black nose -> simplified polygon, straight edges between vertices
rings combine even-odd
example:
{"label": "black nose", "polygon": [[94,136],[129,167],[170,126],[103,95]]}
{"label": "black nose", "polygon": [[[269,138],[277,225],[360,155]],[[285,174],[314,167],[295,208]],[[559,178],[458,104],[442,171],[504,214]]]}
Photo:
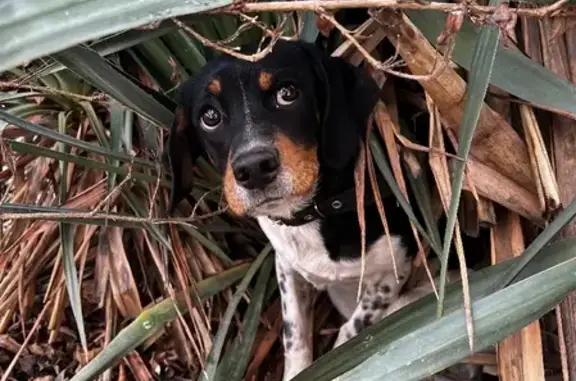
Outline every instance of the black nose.
{"label": "black nose", "polygon": [[258,149],[240,154],[232,163],[232,169],[235,177],[238,184],[245,188],[252,189],[262,189],[276,179],[280,165],[277,150]]}

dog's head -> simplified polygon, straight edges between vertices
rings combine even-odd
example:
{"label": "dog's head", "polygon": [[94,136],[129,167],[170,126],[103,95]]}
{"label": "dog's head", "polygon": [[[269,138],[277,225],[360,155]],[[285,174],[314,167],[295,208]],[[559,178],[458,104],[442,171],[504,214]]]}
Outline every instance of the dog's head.
{"label": "dog's head", "polygon": [[232,212],[239,215],[265,215],[285,217],[310,201],[316,191],[320,170],[325,166],[335,170],[342,169],[357,158],[360,138],[365,132],[367,120],[378,98],[379,89],[368,74],[341,59],[328,56],[312,43],[279,41],[267,56],[254,64],[226,56],[222,56],[208,63],[199,75],[181,86],[179,107],[170,133],[168,153],[172,173],[173,189],[171,207],[176,206],[192,189],[192,168],[196,159],[202,154],[222,172],[224,195]]}

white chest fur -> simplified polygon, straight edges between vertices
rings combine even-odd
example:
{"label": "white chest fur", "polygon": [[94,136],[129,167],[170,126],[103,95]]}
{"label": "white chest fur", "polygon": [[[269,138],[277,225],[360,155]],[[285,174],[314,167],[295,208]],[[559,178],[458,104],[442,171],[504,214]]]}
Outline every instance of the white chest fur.
{"label": "white chest fur", "polygon": [[[265,217],[258,217],[259,224],[275,249],[277,258],[284,261],[318,289],[324,289],[330,285],[354,282],[360,278],[362,270],[362,264],[360,259],[335,261],[331,259],[323,241],[319,228],[319,222],[312,222],[302,226],[295,227],[278,224]],[[382,236],[367,249],[364,272],[365,280],[375,277],[379,278],[384,274],[393,270],[392,254],[389,247],[391,243],[398,267],[402,267],[405,259],[405,249],[402,245],[400,237],[394,236],[390,237],[390,243],[386,236]]]}

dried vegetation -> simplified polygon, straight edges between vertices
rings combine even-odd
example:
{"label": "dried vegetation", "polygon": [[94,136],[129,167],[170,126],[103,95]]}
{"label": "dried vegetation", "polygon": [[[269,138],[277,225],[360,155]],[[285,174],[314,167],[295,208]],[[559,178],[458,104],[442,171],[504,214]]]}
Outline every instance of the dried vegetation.
{"label": "dried vegetation", "polygon": [[[196,205],[183,205],[177,218],[165,217],[170,188],[159,158],[174,108],[175,87],[217,53],[255,61],[269,50],[250,57],[240,55],[233,46],[263,37],[310,39],[337,29],[342,39],[334,53],[357,65],[365,64],[382,88],[382,99],[374,113],[374,135],[366,143],[365,169],[371,182],[377,169],[386,175],[393,193],[401,199],[411,190],[421,196],[416,204],[402,203],[408,213],[417,208],[424,217],[413,229],[421,244],[412,286],[440,273],[441,280],[425,303],[412,322],[406,314],[377,326],[332,357],[326,355],[302,379],[327,380],[365,361],[364,374],[390,379],[479,380],[573,380],[576,376],[576,355],[574,295],[549,312],[576,284],[571,278],[573,239],[545,248],[547,259],[532,258],[575,213],[565,208],[564,223],[547,224],[575,199],[576,91],[571,83],[576,79],[576,39],[573,8],[565,1],[541,7],[526,3],[445,2],[334,1],[242,2],[205,14],[174,18],[111,35],[40,58],[4,72],[0,78],[1,157],[0,318],[0,380],[84,380],[98,373],[101,380],[280,380],[282,353],[279,339],[282,323],[269,245],[253,221],[230,218],[220,194],[219,177],[205,161],[197,165]],[[461,270],[464,282],[446,289],[442,239],[434,221],[443,213],[456,216],[454,239],[463,266],[462,240],[478,236],[486,245],[484,265],[497,264],[516,257],[507,273],[497,266],[475,277]],[[377,360],[377,352],[423,326],[422,338],[455,342],[441,354],[405,348],[413,357]],[[328,351],[339,321],[326,298],[319,298],[315,318],[317,356]],[[334,9],[368,7],[370,17],[359,26],[338,22]],[[500,272],[511,280],[528,264],[519,293],[500,278]],[[455,187],[459,164],[462,172],[460,208],[454,209],[461,188]],[[436,295],[445,317],[435,322]],[[414,118],[403,119],[403,104],[412,107]],[[427,128],[427,140],[418,141],[416,128]],[[394,48],[391,57],[383,56],[384,43]],[[540,295],[533,291],[548,287],[558,291]],[[344,380],[369,379],[350,372]],[[570,225],[560,234],[573,237],[574,226]],[[443,324],[453,324],[453,332],[441,333]],[[474,64],[488,61],[487,73]],[[567,274],[553,273],[559,263]],[[424,334],[437,323],[433,337]],[[429,169],[433,179],[427,182],[424,169]],[[478,83],[490,80],[487,92]],[[361,348],[362,340],[379,339]],[[497,41],[492,56],[488,44]],[[538,235],[548,225],[550,235]],[[384,363],[389,373],[379,376]],[[449,366],[442,374],[430,374]]]}

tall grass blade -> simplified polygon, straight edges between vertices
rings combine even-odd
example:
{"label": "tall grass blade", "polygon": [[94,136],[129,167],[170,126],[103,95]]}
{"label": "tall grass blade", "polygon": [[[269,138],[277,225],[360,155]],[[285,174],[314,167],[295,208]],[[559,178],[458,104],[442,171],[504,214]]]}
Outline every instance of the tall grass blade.
{"label": "tall grass blade", "polygon": [[[74,236],[75,226],[65,223],[60,223],[60,240],[65,281],[70,305],[78,331],[80,342],[85,354],[88,350],[88,346],[85,329],[85,324],[82,311],[82,303],[80,286],[75,262],[74,243]],[[68,173],[68,162],[59,161],[59,166],[61,179],[59,193],[59,203],[64,203],[67,197],[68,189],[67,183]],[[67,118],[65,112],[60,112],[58,116],[58,126],[60,134],[65,134],[67,129]],[[58,144],[59,151],[66,152],[67,148],[62,142]]]}
{"label": "tall grass blade", "polygon": [[31,123],[21,118],[14,116],[7,112],[0,109],[0,119],[33,133],[48,138],[57,142],[64,143],[73,147],[81,149],[86,151],[103,155],[106,157],[114,158],[128,162],[133,161],[135,164],[153,168],[157,167],[152,162],[141,158],[132,158],[126,154],[118,153],[94,144],[89,143],[79,139],[74,138],[68,135],[59,133],[48,128]]}
{"label": "tall grass blade", "polygon": [[[484,106],[484,100],[489,83],[500,36],[500,31],[496,26],[484,25],[475,48],[472,68],[470,72],[467,90],[467,96],[464,104],[463,115],[460,128],[457,153],[460,160],[455,160],[453,170],[450,205],[448,210],[446,228],[443,243],[443,250],[441,258],[441,267],[438,308],[437,313],[439,317],[443,314],[449,250],[451,246],[460,200],[467,158],[469,154],[472,141],[481,110]],[[496,6],[501,0],[491,0],[489,5]]]}

